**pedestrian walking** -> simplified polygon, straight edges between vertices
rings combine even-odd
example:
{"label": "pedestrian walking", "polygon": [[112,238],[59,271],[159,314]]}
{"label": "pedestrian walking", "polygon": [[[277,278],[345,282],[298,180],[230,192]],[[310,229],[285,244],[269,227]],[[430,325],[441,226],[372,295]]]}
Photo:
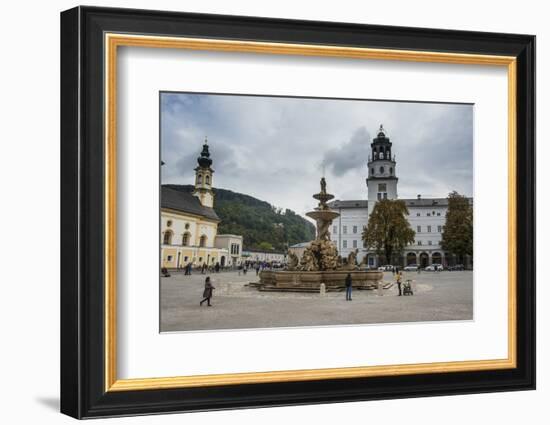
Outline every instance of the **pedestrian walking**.
{"label": "pedestrian walking", "polygon": [[351,301],[352,299],[352,278],[350,273],[348,273],[345,279],[346,293],[346,301]]}
{"label": "pedestrian walking", "polygon": [[398,296],[402,296],[402,274],[399,272],[398,272],[396,277],[396,281],[398,288]]}
{"label": "pedestrian walking", "polygon": [[218,273],[219,273],[220,269],[220,265],[219,262],[216,262],[215,267],[215,272]]}
{"label": "pedestrian walking", "polygon": [[203,293],[203,297],[204,297],[200,303],[200,307],[205,301],[207,302],[207,306],[212,306],[211,303],[211,299],[213,294],[213,290],[215,289],[211,283],[210,277],[208,275],[205,280],[205,285]]}

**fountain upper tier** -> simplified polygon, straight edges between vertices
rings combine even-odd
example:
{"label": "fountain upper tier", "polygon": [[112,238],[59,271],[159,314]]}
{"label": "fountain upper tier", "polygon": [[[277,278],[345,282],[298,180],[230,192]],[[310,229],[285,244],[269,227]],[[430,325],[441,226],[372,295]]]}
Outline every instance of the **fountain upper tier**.
{"label": "fountain upper tier", "polygon": [[338,212],[328,209],[329,210],[324,210],[320,209],[322,210],[317,210],[311,211],[306,213],[307,216],[317,221],[319,220],[324,221],[331,222],[340,215]]}

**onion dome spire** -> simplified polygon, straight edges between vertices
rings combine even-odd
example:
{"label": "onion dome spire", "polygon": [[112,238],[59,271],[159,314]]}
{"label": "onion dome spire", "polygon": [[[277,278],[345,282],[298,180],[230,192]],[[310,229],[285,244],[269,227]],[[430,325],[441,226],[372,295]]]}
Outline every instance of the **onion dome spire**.
{"label": "onion dome spire", "polygon": [[211,166],[212,164],[212,160],[210,156],[207,138],[205,138],[205,139],[202,150],[200,155],[201,156],[197,158],[197,161],[200,167],[207,168]]}

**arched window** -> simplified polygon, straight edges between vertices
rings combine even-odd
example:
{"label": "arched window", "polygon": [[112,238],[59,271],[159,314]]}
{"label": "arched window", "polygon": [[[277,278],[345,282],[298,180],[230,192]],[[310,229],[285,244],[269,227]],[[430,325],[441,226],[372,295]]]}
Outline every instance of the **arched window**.
{"label": "arched window", "polygon": [[190,236],[191,236],[189,232],[187,232],[183,234],[182,239],[182,246],[188,246],[189,244]]}
{"label": "arched window", "polygon": [[205,247],[206,245],[207,240],[207,236],[206,235],[202,235],[200,238],[200,247]]}
{"label": "arched window", "polygon": [[383,174],[384,172],[384,167],[380,167],[380,174]]}
{"label": "arched window", "polygon": [[168,230],[166,230],[164,234],[163,241],[164,244],[167,245],[171,245],[172,241],[172,231]]}
{"label": "arched window", "polygon": [[371,168],[371,173],[373,176],[375,172],[374,168]]}
{"label": "arched window", "polygon": [[205,179],[206,184],[210,184],[210,177],[211,176],[207,175],[206,174]]}
{"label": "arched window", "polygon": [[393,175],[393,167],[390,167],[389,170],[390,175]]}
{"label": "arched window", "polygon": [[202,183],[202,176],[200,173],[197,177],[197,183],[200,184]]}

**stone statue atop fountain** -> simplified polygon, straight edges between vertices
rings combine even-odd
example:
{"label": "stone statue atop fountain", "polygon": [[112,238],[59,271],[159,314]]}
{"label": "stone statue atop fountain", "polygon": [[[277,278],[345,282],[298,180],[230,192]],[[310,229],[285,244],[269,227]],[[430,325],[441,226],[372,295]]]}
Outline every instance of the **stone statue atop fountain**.
{"label": "stone statue atop fountain", "polygon": [[299,264],[299,260],[298,256],[294,253],[290,251],[288,251],[288,259],[287,270],[292,271],[296,270]]}
{"label": "stone statue atop fountain", "polygon": [[355,270],[358,268],[356,264],[357,255],[358,253],[358,249],[351,251],[348,256],[347,259],[346,266],[345,264],[344,269],[349,270]]}

